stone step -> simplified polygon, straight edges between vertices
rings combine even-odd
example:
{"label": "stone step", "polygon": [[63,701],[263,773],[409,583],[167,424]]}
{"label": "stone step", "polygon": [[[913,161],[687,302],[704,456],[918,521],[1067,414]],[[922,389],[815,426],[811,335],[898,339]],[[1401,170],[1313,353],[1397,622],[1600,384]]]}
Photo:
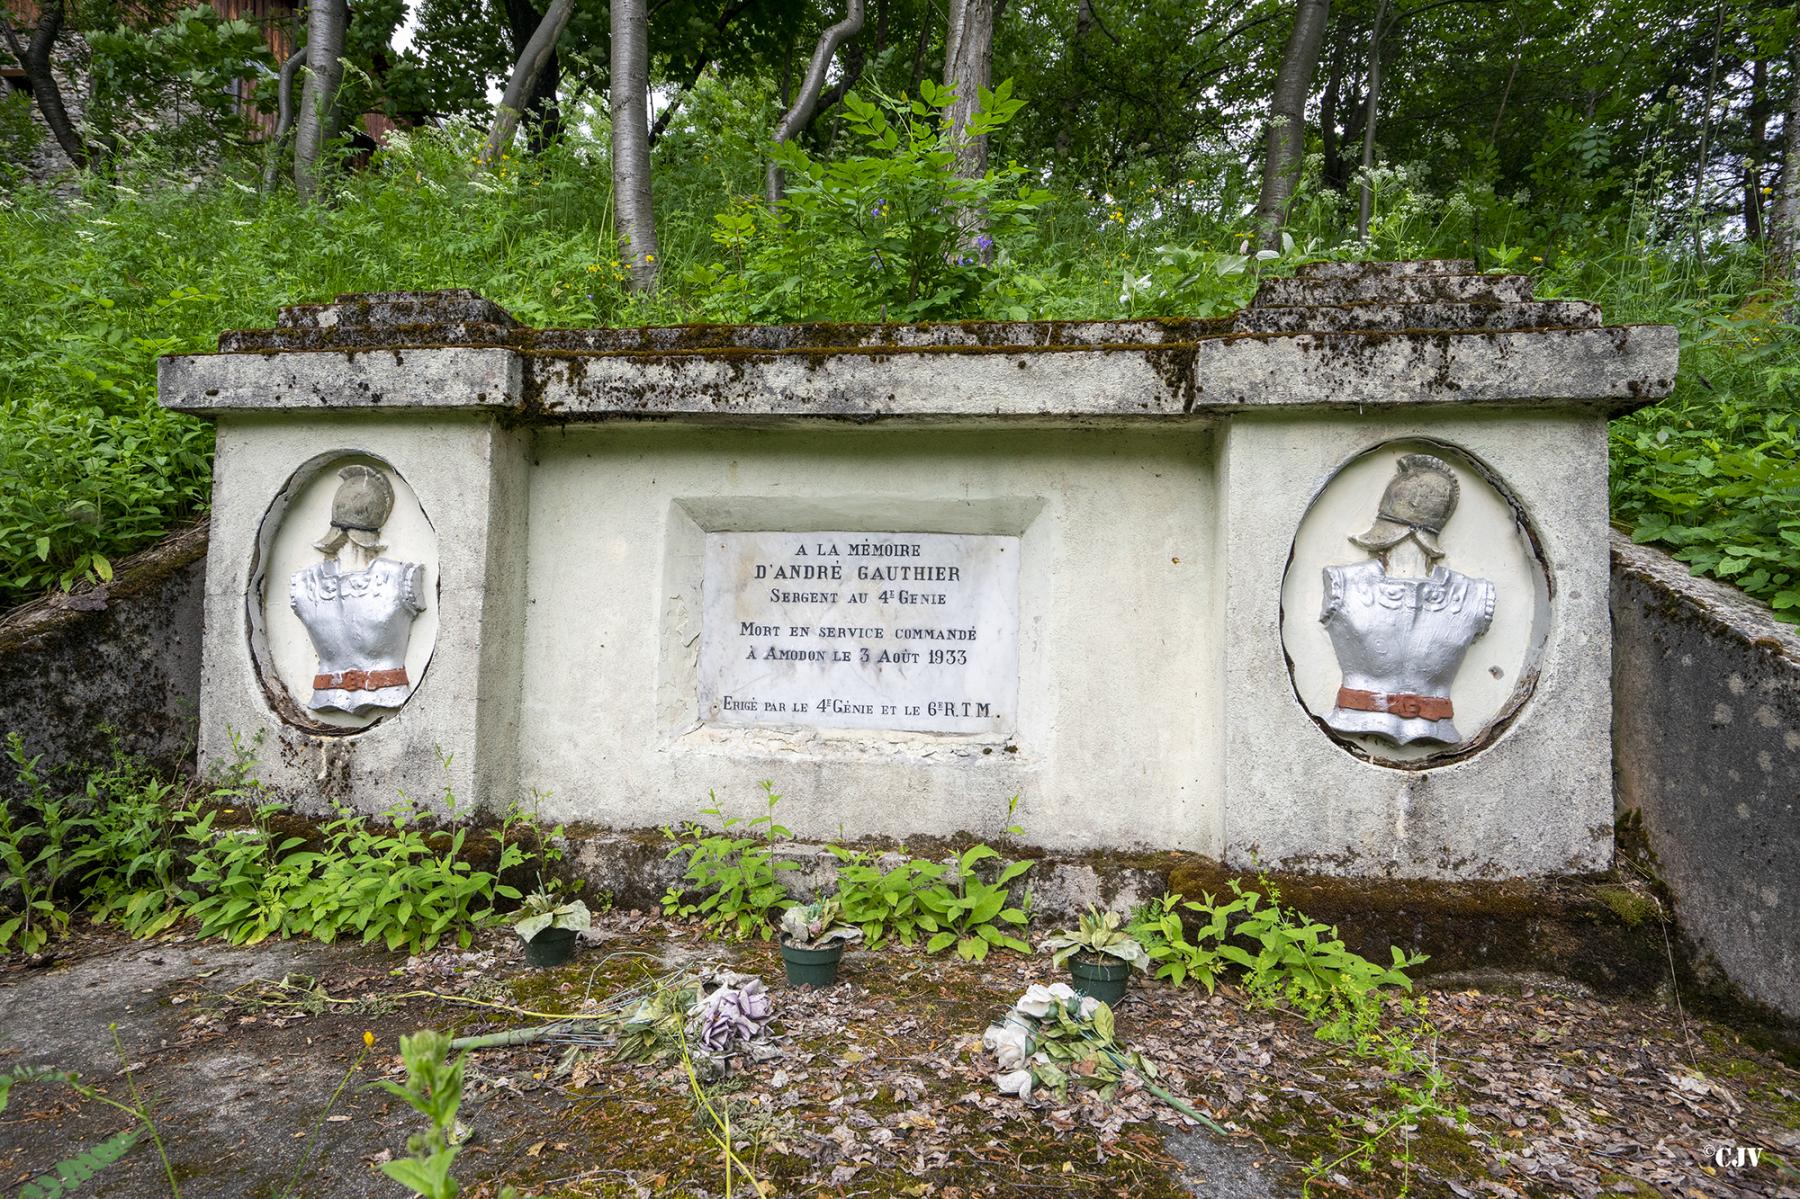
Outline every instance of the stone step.
{"label": "stone step", "polygon": [[468,289],[451,289],[429,292],[389,292],[341,294],[330,304],[284,306],[278,314],[277,327],[290,329],[363,328],[469,322],[507,326],[517,325],[511,316],[498,305]]}
{"label": "stone step", "polygon": [[1386,262],[1358,261],[1319,261],[1302,264],[1297,271],[1297,277],[1320,280],[1349,280],[1365,278],[1380,278],[1389,279],[1427,275],[1470,275],[1479,273],[1473,261],[1464,259],[1408,260]]}
{"label": "stone step", "polygon": [[1280,306],[1252,307],[1239,313],[1232,324],[1235,332],[1276,334],[1370,330],[1594,328],[1603,324],[1599,305],[1575,301],[1546,301],[1504,305],[1447,302],[1401,303],[1366,302],[1331,306]]}
{"label": "stone step", "polygon": [[462,346],[510,344],[517,339],[518,325],[454,320],[445,322],[424,321],[389,324],[364,324],[290,325],[269,330],[235,330],[223,332],[218,339],[219,352],[232,353],[368,348],[415,345]]}
{"label": "stone step", "polygon": [[1253,302],[1254,306],[1342,305],[1350,302],[1383,300],[1395,303],[1460,302],[1497,304],[1527,302],[1533,300],[1534,279],[1521,275],[1420,274],[1393,277],[1369,276],[1347,279],[1281,278],[1263,281]]}

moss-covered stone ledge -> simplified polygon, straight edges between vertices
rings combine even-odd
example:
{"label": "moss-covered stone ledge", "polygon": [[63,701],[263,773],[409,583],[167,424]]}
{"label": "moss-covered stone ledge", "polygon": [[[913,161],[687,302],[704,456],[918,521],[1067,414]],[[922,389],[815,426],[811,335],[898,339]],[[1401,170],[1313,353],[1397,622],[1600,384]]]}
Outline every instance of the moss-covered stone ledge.
{"label": "moss-covered stone ledge", "polygon": [[[1281,901],[1324,923],[1336,925],[1349,947],[1384,962],[1390,945],[1431,955],[1420,976],[1466,972],[1538,972],[1562,976],[1607,993],[1649,996],[1669,988],[1671,967],[1660,900],[1650,887],[1634,879],[1610,876],[1489,881],[1448,881],[1326,876],[1280,871],[1263,876],[1280,892]],[[1175,891],[1191,899],[1229,895],[1231,880],[1260,890],[1257,875],[1200,855],[1170,851],[1057,853],[1000,844],[1003,855],[1031,858],[1035,864],[1022,881],[1031,888],[1033,927],[1038,933],[1073,920],[1091,904],[1123,911]],[[621,907],[658,909],[665,891],[681,880],[682,862],[668,858],[670,843],[661,830],[604,831],[577,827],[569,830],[570,866],[594,893],[607,893]],[[777,857],[800,866],[782,878],[801,897],[829,891],[835,886],[836,860],[820,844],[792,843],[778,847]],[[936,859],[967,845],[964,841],[919,841],[906,847],[909,855]],[[897,866],[901,851],[892,844],[876,842],[867,847]]]}
{"label": "moss-covered stone ledge", "polygon": [[217,355],[171,356],[161,364],[162,402],[175,409],[211,415],[303,408],[385,411],[497,411],[531,422],[631,419],[817,418],[854,421],[977,418],[1032,423],[1186,420],[1257,408],[1344,410],[1370,405],[1577,405],[1617,412],[1661,398],[1673,386],[1675,331],[1667,326],[1604,326],[1599,308],[1579,301],[1535,301],[1529,277],[1478,275],[1468,263],[1449,263],[1309,264],[1298,278],[1268,281],[1251,307],[1228,319],[725,326],[625,329],[530,329],[473,292],[379,293],[284,309],[275,329],[226,332]]}

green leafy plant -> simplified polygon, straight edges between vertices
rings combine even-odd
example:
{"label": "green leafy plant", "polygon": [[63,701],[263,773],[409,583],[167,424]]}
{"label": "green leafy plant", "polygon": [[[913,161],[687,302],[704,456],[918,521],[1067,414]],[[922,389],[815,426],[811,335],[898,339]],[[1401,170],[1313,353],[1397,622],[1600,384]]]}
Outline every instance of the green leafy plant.
{"label": "green leafy plant", "polygon": [[989,859],[1002,860],[998,851],[985,844],[976,844],[950,862],[915,862],[917,877],[923,884],[916,893],[921,914],[920,927],[931,934],[924,947],[928,953],[938,953],[954,945],[960,958],[981,962],[994,946],[1028,954],[1032,950],[1026,942],[1004,930],[1006,926],[1023,930],[1030,920],[1024,907],[1013,904],[1010,884],[1031,869],[1031,860],[1003,861],[992,882],[983,881],[974,868]]}
{"label": "green leafy plant", "polygon": [[72,915],[61,894],[63,881],[79,864],[72,845],[88,822],[76,814],[64,799],[53,796],[39,771],[42,755],[28,756],[18,733],[7,738],[6,754],[27,797],[20,810],[29,814],[22,823],[10,801],[0,801],[0,898],[13,891],[17,897],[14,914],[0,921],[0,952],[15,947],[34,954],[53,937],[65,931]]}
{"label": "green leafy plant", "polygon": [[53,1082],[63,1084],[82,1098],[107,1106],[131,1117],[139,1125],[59,1164],[51,1172],[26,1182],[17,1198],[52,1199],[77,1192],[87,1181],[118,1160],[143,1136],[149,1136],[159,1157],[172,1199],[181,1199],[181,1189],[147,1100],[138,1092],[134,1068],[125,1055],[117,1024],[108,1024],[131,1102],[115,1100],[91,1084],[83,1083],[77,1073],[40,1067],[28,1068],[0,1074],[0,1114],[7,1108],[13,1087],[21,1083]]}
{"label": "green leafy plant", "polygon": [[[1135,912],[1130,931],[1139,939],[1155,967],[1155,976],[1179,985],[1192,977],[1213,993],[1223,966],[1219,950],[1229,932],[1229,918],[1242,909],[1242,900],[1216,905],[1209,894],[1203,902],[1187,901],[1180,893],[1167,893]],[[1197,912],[1202,918],[1190,933],[1183,912]]]}
{"label": "green leafy plant", "polygon": [[747,821],[725,814],[712,794],[713,805],[701,813],[720,822],[717,834],[694,822],[663,830],[671,845],[667,857],[684,860],[683,883],[669,888],[662,901],[665,914],[682,919],[699,918],[713,933],[741,939],[752,936],[769,940],[781,913],[793,903],[780,881],[780,874],[797,868],[798,863],[776,859],[776,845],[793,837],[792,831],[774,821],[779,797],[770,781],[760,783],[765,795],[765,813]]}
{"label": "green leafy plant", "polygon": [[844,919],[860,928],[869,947],[878,949],[890,936],[909,946],[917,942],[922,929],[932,918],[920,904],[919,893],[928,883],[921,871],[930,864],[909,857],[884,870],[875,854],[828,844],[825,849],[837,860],[837,893]]}
{"label": "green leafy plant", "polygon": [[[408,1157],[380,1163],[379,1170],[423,1199],[456,1199],[462,1189],[451,1173],[463,1139],[457,1121],[468,1051],[449,1061],[450,1037],[432,1029],[400,1037],[400,1051],[407,1071],[404,1084],[382,1079],[377,1085],[409,1105],[429,1122],[427,1129],[408,1138]],[[509,1185],[501,1189],[501,1199],[519,1199],[518,1192]]]}
{"label": "green leafy plant", "polygon": [[196,801],[181,782],[162,778],[125,754],[115,742],[110,763],[89,772],[85,781],[86,831],[71,863],[81,882],[83,897],[93,923],[115,923],[133,936],[151,936],[163,931],[182,917],[181,882],[186,863],[178,847],[177,831],[199,815]]}
{"label": "green leafy plant", "polygon": [[1120,914],[1090,906],[1089,910],[1080,916],[1076,928],[1062,930],[1046,939],[1039,948],[1052,953],[1054,965],[1063,966],[1073,957],[1091,963],[1109,956],[1147,973],[1151,960],[1144,947],[1132,932],[1123,927],[1123,919]]}
{"label": "green leafy plant", "polygon": [[591,926],[591,916],[585,902],[579,899],[560,904],[556,897],[544,891],[537,891],[527,896],[521,906],[513,929],[522,940],[529,942],[548,929],[564,929],[578,932]]}
{"label": "green leafy plant", "polygon": [[[712,236],[725,260],[691,267],[685,279],[710,315],[768,320],[876,319],[913,321],[960,314],[997,287],[1008,261],[1033,249],[1036,239],[1035,213],[1050,198],[1016,162],[971,179],[956,171],[956,134],[943,114],[955,101],[954,91],[924,80],[917,98],[844,96],[845,125],[861,142],[861,152],[818,159],[797,139],[770,147],[770,155],[786,175],[786,195],[774,213],[753,199],[718,214]],[[980,107],[965,129],[968,137],[988,136],[1011,121],[1022,107],[1008,80],[980,94]]]}

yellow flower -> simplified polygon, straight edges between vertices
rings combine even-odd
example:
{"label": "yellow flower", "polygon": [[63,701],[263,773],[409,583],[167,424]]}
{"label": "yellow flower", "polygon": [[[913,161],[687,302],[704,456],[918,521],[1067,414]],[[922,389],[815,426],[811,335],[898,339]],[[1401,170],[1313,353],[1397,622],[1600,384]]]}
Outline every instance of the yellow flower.
{"label": "yellow flower", "polygon": [[644,257],[645,263],[653,263],[655,260],[655,255],[646,253]]}
{"label": "yellow flower", "polygon": [[370,1030],[365,1030],[363,1034],[363,1040],[366,1048],[373,1048],[375,1041],[375,1034]]}
{"label": "yellow flower", "polygon": [[1541,263],[1544,261],[1542,256],[1532,256],[1532,261],[1537,263]]}
{"label": "yellow flower", "polygon": [[1768,186],[1761,187],[1761,194],[1766,195],[1772,195],[1772,188]]}

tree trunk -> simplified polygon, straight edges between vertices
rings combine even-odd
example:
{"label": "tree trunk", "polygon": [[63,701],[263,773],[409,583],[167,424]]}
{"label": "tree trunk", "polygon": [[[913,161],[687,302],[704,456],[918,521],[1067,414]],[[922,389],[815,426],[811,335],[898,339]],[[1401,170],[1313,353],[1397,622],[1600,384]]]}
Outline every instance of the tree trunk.
{"label": "tree trunk", "polygon": [[1381,45],[1384,21],[1387,9],[1387,0],[1380,0],[1371,26],[1368,55],[1368,79],[1363,121],[1363,142],[1361,160],[1362,179],[1360,188],[1357,236],[1359,240],[1367,240],[1373,200],[1370,176],[1373,167],[1381,78]]}
{"label": "tree trunk", "polygon": [[1343,78],[1343,49],[1341,39],[1334,39],[1333,51],[1327,73],[1327,80],[1321,96],[1320,113],[1320,126],[1322,150],[1322,179],[1326,186],[1341,189],[1343,184],[1341,153],[1342,139],[1337,127]]}
{"label": "tree trunk", "polygon": [[955,90],[955,99],[944,115],[945,126],[958,136],[956,151],[956,173],[965,178],[977,178],[986,171],[985,137],[967,137],[964,132],[980,105],[980,90],[989,86],[997,0],[949,0],[944,83]]}
{"label": "tree trunk", "polygon": [[1785,277],[1800,285],[1800,34],[1790,50],[1790,97],[1784,117],[1784,144],[1780,191],[1769,213],[1770,257],[1771,275]]}
{"label": "tree trunk", "polygon": [[297,124],[294,176],[297,194],[302,205],[311,202],[316,187],[319,159],[325,145],[335,133],[334,115],[342,78],[342,60],[347,14],[346,0],[310,0],[307,30],[306,63],[307,72]]}
{"label": "tree trunk", "polygon": [[[830,63],[841,45],[858,34],[864,24],[865,0],[848,0],[845,19],[825,28],[817,42],[804,80],[792,105],[777,126],[773,139],[777,143],[787,142],[804,130],[816,114]],[[766,200],[772,206],[778,204],[784,192],[784,174],[779,165],[771,160],[767,168],[765,183]]]}
{"label": "tree trunk", "polygon": [[1304,150],[1305,109],[1315,75],[1329,12],[1329,0],[1297,0],[1295,20],[1275,81],[1271,99],[1260,197],[1255,215],[1262,247],[1279,250],[1281,229],[1299,176]]}
{"label": "tree trunk", "polygon": [[617,226],[629,260],[631,290],[639,292],[655,290],[659,268],[657,242],[652,199],[647,110],[647,20],[645,0],[613,0],[611,7],[611,49],[609,90],[613,184]]}
{"label": "tree trunk", "polygon": [[261,189],[265,194],[273,192],[278,175],[283,145],[293,127],[295,116],[293,96],[293,84],[298,71],[305,59],[305,50],[297,49],[285,60],[279,76],[278,91],[278,120],[268,148]]}
{"label": "tree trunk", "polygon": [[1082,89],[1081,85],[1085,71],[1086,44],[1094,22],[1094,16],[1091,0],[1080,0],[1069,51],[1072,65],[1072,77],[1070,90],[1063,103],[1062,118],[1059,122],[1054,147],[1055,157],[1062,158],[1068,154],[1071,144],[1071,135],[1077,120]]}
{"label": "tree trunk", "polygon": [[1710,139],[1721,41],[1725,18],[1725,6],[1721,2],[1718,8],[1704,104],[1699,156],[1690,205],[1690,223],[1691,251],[1697,264],[1703,253],[1700,225],[1704,183],[1710,166]]}
{"label": "tree trunk", "polygon": [[21,46],[6,13],[0,12],[7,44],[25,72],[39,110],[56,141],[76,169],[84,169],[90,164],[87,149],[80,134],[68,116],[52,67],[54,45],[65,20],[63,0],[50,0],[41,7],[37,26],[29,45]]}
{"label": "tree trunk", "polygon": [[[538,154],[560,135],[561,128],[558,95],[562,75],[559,57],[554,46],[524,99],[521,115],[527,131],[527,142],[530,152]],[[542,19],[529,0],[505,0],[511,43],[521,57]]]}
{"label": "tree trunk", "polygon": [[1743,211],[1746,239],[1751,242],[1762,242],[1764,235],[1761,190],[1762,166],[1766,148],[1767,124],[1769,107],[1767,101],[1767,61],[1759,58],[1752,65],[1750,102],[1747,109],[1748,138],[1743,171]]}
{"label": "tree trunk", "polygon": [[[574,6],[574,0],[552,0],[549,8],[524,46],[499,104],[483,154],[483,165],[493,166],[511,146],[522,115],[526,111],[541,76],[554,57],[556,44],[568,22]],[[640,104],[639,119],[644,119]],[[647,178],[647,146],[646,142],[646,174]]]}

